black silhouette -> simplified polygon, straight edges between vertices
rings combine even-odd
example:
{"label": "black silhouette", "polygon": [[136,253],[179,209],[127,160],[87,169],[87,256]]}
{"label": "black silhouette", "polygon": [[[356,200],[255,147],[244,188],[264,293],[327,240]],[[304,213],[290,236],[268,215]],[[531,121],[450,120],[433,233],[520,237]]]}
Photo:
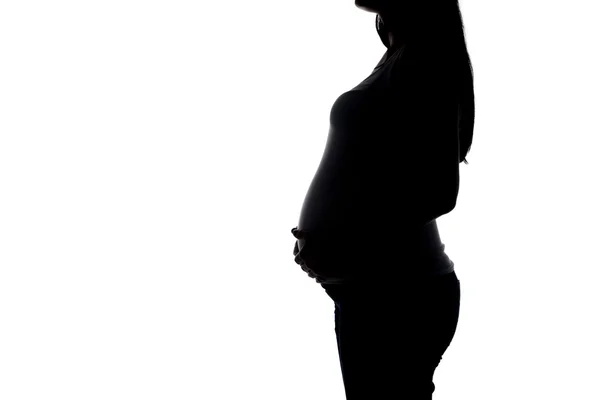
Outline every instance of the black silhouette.
{"label": "black silhouette", "polygon": [[455,209],[459,191],[459,164],[465,161],[473,140],[474,114],[473,76],[458,0],[433,0],[429,2],[414,0],[356,0],[356,7],[376,14],[376,30],[387,51],[369,76],[355,87],[339,96],[331,108],[329,133],[323,156],[304,200],[298,225],[293,228],[295,262],[322,286],[335,303],[335,330],[347,400],[388,399],[430,400],[434,391],[433,374],[455,333],[460,309],[460,282],[439,235],[436,219]]}

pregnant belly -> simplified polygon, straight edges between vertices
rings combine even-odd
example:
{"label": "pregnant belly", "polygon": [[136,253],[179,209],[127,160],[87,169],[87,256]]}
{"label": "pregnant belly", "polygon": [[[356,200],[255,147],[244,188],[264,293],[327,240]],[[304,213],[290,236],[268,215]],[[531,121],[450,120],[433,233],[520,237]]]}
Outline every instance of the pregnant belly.
{"label": "pregnant belly", "polygon": [[356,199],[353,195],[352,187],[348,183],[348,178],[327,176],[320,170],[315,176],[308,190],[302,206],[298,226],[299,229],[307,232],[321,232],[342,230],[346,226],[358,223],[358,216],[355,209],[353,213],[353,203]]}
{"label": "pregnant belly", "polygon": [[328,237],[361,237],[361,243],[394,243],[393,248],[404,253],[424,254],[436,252],[443,246],[439,233],[436,220],[422,226],[409,226],[402,222],[402,212],[409,212],[400,205],[394,206],[385,201],[385,188],[376,188],[386,186],[383,182],[376,183],[375,177],[361,177],[355,172],[346,172],[333,169],[319,168],[310,185],[303,203],[298,224],[298,230]]}
{"label": "pregnant belly", "polygon": [[354,232],[358,231],[367,232],[374,236],[378,233],[384,234],[392,230],[399,232],[399,227],[394,225],[392,214],[398,214],[398,208],[392,207],[386,199],[390,197],[385,195],[386,185],[382,182],[376,183],[377,179],[371,172],[371,176],[356,170],[344,171],[320,168],[315,175],[307,192],[301,210],[297,228],[303,231],[322,234]]}

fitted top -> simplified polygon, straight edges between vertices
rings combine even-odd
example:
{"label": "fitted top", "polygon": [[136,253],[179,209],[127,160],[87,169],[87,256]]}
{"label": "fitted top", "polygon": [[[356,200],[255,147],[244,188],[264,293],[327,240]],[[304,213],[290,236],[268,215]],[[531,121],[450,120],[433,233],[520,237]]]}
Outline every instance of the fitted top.
{"label": "fitted top", "polygon": [[[409,197],[410,193],[402,193],[404,187],[413,187],[416,177],[406,168],[413,162],[411,150],[422,144],[417,138],[402,134],[403,112],[410,113],[410,97],[402,94],[411,92],[414,74],[417,70],[417,51],[410,53],[405,45],[395,50],[386,52],[369,76],[352,89],[341,94],[333,103],[330,113],[330,127],[323,155],[304,199],[298,225],[299,230],[320,235],[334,235],[345,237],[351,232],[361,234],[372,246],[376,243],[394,243],[390,251],[407,258],[439,256],[443,254],[445,245],[441,242],[435,219],[420,225],[403,224],[402,214],[407,214],[407,204],[400,199]],[[446,256],[444,261],[431,267],[448,272],[452,263]]]}

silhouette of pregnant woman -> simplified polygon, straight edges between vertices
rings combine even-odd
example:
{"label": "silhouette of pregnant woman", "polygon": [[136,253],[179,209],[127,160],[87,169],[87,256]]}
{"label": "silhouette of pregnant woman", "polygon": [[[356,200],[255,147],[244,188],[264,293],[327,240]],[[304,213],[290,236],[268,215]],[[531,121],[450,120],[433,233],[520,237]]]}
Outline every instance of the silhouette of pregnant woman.
{"label": "silhouette of pregnant woman", "polygon": [[456,332],[460,305],[460,282],[439,235],[436,219],[452,211],[456,206],[459,189],[459,164],[464,161],[472,143],[474,123],[474,98],[472,69],[465,41],[458,0],[434,0],[425,4],[408,0],[356,0],[356,7],[376,14],[376,30],[387,50],[370,75],[354,88],[340,95],[331,107],[329,132],[323,156],[305,197],[298,224],[291,231],[296,240],[293,251],[294,261],[323,288],[335,304],[335,330],[345,392],[347,400],[394,399],[431,399],[434,391],[433,374]]}

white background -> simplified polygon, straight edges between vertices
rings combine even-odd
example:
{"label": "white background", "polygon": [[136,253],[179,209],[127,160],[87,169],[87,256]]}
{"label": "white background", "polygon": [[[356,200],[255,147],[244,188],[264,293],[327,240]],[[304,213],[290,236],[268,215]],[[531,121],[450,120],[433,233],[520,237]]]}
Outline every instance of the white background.
{"label": "white background", "polygon": [[[243,2],[151,1],[6,1],[0,5],[0,398],[4,400],[38,399],[203,399],[345,399],[334,332],[333,301],[293,262],[294,228],[306,192],[325,147],[330,108],[336,98],[368,76],[385,51],[375,31],[374,14],[356,8],[352,1]],[[461,188],[456,210],[438,220],[441,235],[462,284],[461,314],[456,336],[437,370],[435,399],[599,399],[599,262],[596,254],[599,194],[597,190],[600,84],[598,5],[593,0],[483,2],[464,0],[461,5],[475,78],[476,108],[475,136],[468,166],[461,163]]]}

